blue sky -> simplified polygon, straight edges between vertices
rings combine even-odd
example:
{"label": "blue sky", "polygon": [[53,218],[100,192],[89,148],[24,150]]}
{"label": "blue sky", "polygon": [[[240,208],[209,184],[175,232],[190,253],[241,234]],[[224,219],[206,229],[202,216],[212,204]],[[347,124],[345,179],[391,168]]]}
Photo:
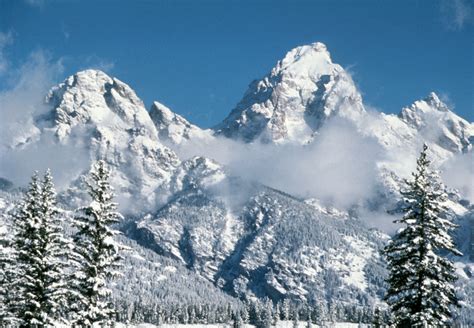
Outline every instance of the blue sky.
{"label": "blue sky", "polygon": [[474,121],[473,2],[469,0],[343,1],[262,1],[172,0],[162,1],[96,1],[0,0],[0,80],[0,88],[6,88],[9,82],[9,74],[28,60],[31,53],[39,51],[46,53],[51,62],[60,62],[64,68],[57,82],[76,71],[90,67],[101,68],[132,86],[148,107],[153,100],[158,100],[195,123],[205,127],[215,125],[224,118],[240,99],[251,81],[266,74],[287,51],[296,46],[318,41],[324,42],[331,52],[333,60],[349,70],[360,89],[367,104],[386,112],[394,113],[433,90],[445,97],[455,107],[455,111],[469,120]]}

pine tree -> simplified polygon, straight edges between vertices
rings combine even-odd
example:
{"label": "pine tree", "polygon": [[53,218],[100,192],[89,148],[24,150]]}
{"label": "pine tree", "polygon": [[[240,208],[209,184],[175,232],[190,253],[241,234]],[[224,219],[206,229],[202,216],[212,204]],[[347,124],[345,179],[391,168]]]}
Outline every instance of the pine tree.
{"label": "pine tree", "polygon": [[261,316],[261,307],[259,299],[256,299],[250,303],[249,322],[254,324],[257,325],[259,324]]}
{"label": "pine tree", "polygon": [[8,237],[8,230],[5,226],[6,231],[0,234],[0,327],[6,327],[15,323],[15,317],[11,305],[13,284],[15,265],[14,249],[12,244],[12,240]]}
{"label": "pine tree", "polygon": [[197,322],[195,308],[196,307],[192,306],[190,312],[189,320],[190,324],[196,324]]}
{"label": "pine tree", "polygon": [[32,306],[28,302],[29,297],[25,297],[29,289],[34,289],[34,283],[30,281],[24,281],[30,278],[26,270],[29,266],[29,262],[34,262],[36,251],[39,247],[37,237],[39,235],[38,230],[40,223],[39,213],[40,185],[37,172],[35,172],[31,179],[28,190],[25,194],[20,202],[16,204],[14,212],[13,229],[14,238],[13,245],[15,260],[15,266],[12,272],[12,279],[10,287],[10,293],[11,297],[9,306],[10,311],[14,313],[18,323],[26,326],[28,323],[26,316],[30,314],[28,308]]}
{"label": "pine tree", "polygon": [[258,327],[263,328],[268,328],[272,325],[273,313],[273,305],[272,301],[268,298],[267,297],[264,301],[263,306],[260,313],[260,318],[259,322]]}
{"label": "pine tree", "polygon": [[233,318],[233,328],[242,328],[243,326],[243,324],[241,316],[240,311],[236,311]]}
{"label": "pine tree", "polygon": [[384,326],[384,322],[383,317],[381,311],[379,307],[376,307],[373,313],[372,324],[373,327],[376,328],[381,328]]}
{"label": "pine tree", "polygon": [[78,210],[78,214],[74,218],[74,225],[79,229],[74,239],[75,244],[76,262],[79,268],[74,280],[73,284],[77,294],[77,305],[75,309],[77,325],[88,326],[95,324],[108,324],[114,313],[113,304],[111,300],[111,291],[107,286],[109,281],[119,275],[120,262],[119,245],[112,239],[119,233],[111,227],[123,217],[116,211],[118,205],[113,201],[114,195],[113,190],[109,182],[110,173],[103,160],[97,162],[92,166],[89,177],[86,181],[89,194],[92,199],[90,205]]}
{"label": "pine tree", "polygon": [[417,162],[417,167],[413,175],[413,180],[406,181],[407,187],[402,193],[405,205],[404,216],[396,222],[402,223],[403,226],[392,239],[384,250],[390,272],[388,278],[389,288],[386,296],[386,300],[392,311],[397,327],[413,327],[442,326],[447,324],[452,316],[452,306],[458,304],[453,284],[456,279],[453,264],[441,254],[452,253],[456,255],[462,255],[456,248],[449,233],[456,226],[446,217],[446,210],[442,203],[446,200],[445,189],[436,173],[430,169],[430,162],[427,157],[428,148],[425,144]]}
{"label": "pine tree", "polygon": [[322,325],[327,319],[327,312],[325,303],[320,300],[317,300],[314,308],[316,319],[316,323],[320,324]]}
{"label": "pine tree", "polygon": [[273,320],[272,324],[275,325],[277,325],[278,321],[280,321],[281,314],[280,307],[280,303],[279,301],[276,305],[275,310],[273,316]]}
{"label": "pine tree", "polygon": [[187,306],[184,306],[183,310],[182,308],[182,323],[187,324],[189,323],[189,316],[187,308]]}
{"label": "pine tree", "polygon": [[241,317],[243,324],[247,324],[249,321],[249,305],[246,301],[241,311]]}
{"label": "pine tree", "polygon": [[311,309],[308,308],[307,315],[307,322],[306,326],[307,328],[311,328],[312,326],[311,310]]}
{"label": "pine tree", "polygon": [[68,250],[58,215],[59,211],[56,202],[56,195],[50,171],[48,169],[41,184],[36,172],[32,178],[29,189],[22,201],[18,204],[14,219],[14,226],[15,236],[14,245],[16,261],[12,288],[10,292],[15,295],[11,302],[12,309],[22,326],[43,326],[54,325],[61,321],[67,324],[68,292],[63,277],[66,266],[65,259]]}
{"label": "pine tree", "polygon": [[293,310],[292,319],[292,327],[294,328],[298,328],[299,317],[299,313],[297,307],[295,306]]}
{"label": "pine tree", "polygon": [[286,320],[290,320],[290,303],[289,299],[285,299],[283,302],[282,309],[281,308],[282,316],[284,321]]}
{"label": "pine tree", "polygon": [[60,211],[57,205],[55,189],[50,169],[48,169],[44,176],[41,187],[41,204],[40,208],[42,217],[42,226],[40,230],[40,234],[43,240],[45,253],[43,258],[45,263],[45,277],[46,275],[45,289],[46,295],[50,295],[48,303],[49,310],[54,318],[58,318],[64,323],[69,323],[67,319],[70,295],[65,277],[65,271],[68,269],[67,262],[71,254],[72,246],[70,242],[66,237],[64,233],[61,221]]}

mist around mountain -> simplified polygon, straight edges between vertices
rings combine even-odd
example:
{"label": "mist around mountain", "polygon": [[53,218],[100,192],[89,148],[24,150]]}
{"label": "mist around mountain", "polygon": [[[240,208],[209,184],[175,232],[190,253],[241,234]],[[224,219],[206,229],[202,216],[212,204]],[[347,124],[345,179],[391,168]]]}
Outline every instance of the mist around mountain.
{"label": "mist around mountain", "polygon": [[25,66],[16,86],[0,95],[2,118],[0,125],[0,200],[3,223],[9,220],[8,211],[34,170],[51,168],[58,184],[60,205],[68,212],[84,203],[83,175],[94,160],[103,159],[112,169],[111,181],[125,219],[120,227],[124,234],[120,241],[133,249],[126,255],[125,276],[113,287],[122,307],[151,307],[166,304],[170,308],[180,303],[242,306],[242,302],[268,298],[276,303],[288,299],[295,302],[353,305],[367,308],[383,307],[385,264],[379,252],[396,228],[392,222],[397,216],[403,179],[408,178],[423,143],[428,144],[430,157],[441,171],[449,192],[448,207],[453,218],[460,226],[456,239],[465,256],[456,259],[464,317],[472,314],[474,255],[472,244],[474,187],[473,156],[474,125],[458,116],[433,92],[401,109],[399,115],[385,114],[368,108],[349,73],[333,61],[326,46],[321,42],[294,48],[263,78],[253,81],[241,100],[224,121],[209,129],[201,129],[156,100],[148,110],[131,87],[99,70],[87,70],[76,73],[53,87],[49,85],[51,69],[43,59],[37,57],[30,66]]}

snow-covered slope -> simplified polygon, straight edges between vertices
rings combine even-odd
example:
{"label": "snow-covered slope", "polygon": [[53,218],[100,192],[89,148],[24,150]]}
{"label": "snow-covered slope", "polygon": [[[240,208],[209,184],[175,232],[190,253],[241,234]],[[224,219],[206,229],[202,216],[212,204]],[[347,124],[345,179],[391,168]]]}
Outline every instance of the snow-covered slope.
{"label": "snow-covered slope", "polygon": [[[122,200],[132,199],[144,206],[155,206],[156,199],[155,190],[169,182],[172,172],[179,164],[179,160],[175,153],[159,142],[157,130],[143,103],[128,85],[97,70],[85,70],[77,73],[69,77],[63,82],[51,89],[46,98],[46,102],[50,109],[47,113],[35,119],[39,133],[29,143],[48,142],[50,147],[68,147],[78,160],[85,156],[85,166],[82,170],[87,170],[87,163],[96,159],[105,159],[113,168],[113,182]],[[21,145],[26,147],[35,145]]]}
{"label": "snow-covered slope", "polygon": [[[189,268],[233,295],[246,298],[268,296],[276,300],[286,298],[314,300],[338,299],[345,301],[366,300],[373,303],[382,291],[384,270],[377,253],[384,240],[384,235],[375,234],[360,221],[342,213],[315,206],[276,190],[259,185],[249,184],[237,178],[229,177],[217,163],[201,158],[195,158],[184,163],[173,179],[176,183],[175,197],[154,215],[146,215],[128,233],[143,244],[161,254],[178,260]],[[246,190],[244,195],[240,195],[241,203],[236,202],[238,190]],[[233,192],[226,195],[226,190]]]}
{"label": "snow-covered slope", "polygon": [[325,45],[319,42],[293,49],[275,66],[269,74],[262,79],[252,83],[243,98],[236,107],[222,123],[215,127],[216,133],[248,142],[259,139],[265,142],[282,142],[291,141],[299,143],[304,143],[310,140],[314,132],[329,118],[335,116],[354,118],[364,112],[362,99],[349,74],[339,65],[332,62],[330,55]]}

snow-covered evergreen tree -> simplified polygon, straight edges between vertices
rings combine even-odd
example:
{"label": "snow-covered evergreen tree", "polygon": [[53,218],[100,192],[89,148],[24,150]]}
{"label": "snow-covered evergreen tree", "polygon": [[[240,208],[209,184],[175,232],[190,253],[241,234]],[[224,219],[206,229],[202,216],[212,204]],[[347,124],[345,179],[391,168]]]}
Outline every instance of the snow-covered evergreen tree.
{"label": "snow-covered evergreen tree", "polygon": [[197,323],[195,307],[194,306],[192,307],[191,308],[189,316],[189,320],[190,324],[195,324]]}
{"label": "snow-covered evergreen tree", "polygon": [[8,232],[7,227],[4,226],[4,231],[0,231],[0,327],[5,327],[14,323],[15,317],[11,307],[12,291],[13,284],[15,265],[14,249],[12,246],[12,241],[8,236]]}
{"label": "snow-covered evergreen tree", "polygon": [[373,327],[376,328],[381,328],[385,325],[383,317],[379,307],[376,307],[373,313],[372,324]]}
{"label": "snow-covered evergreen tree", "polygon": [[453,283],[456,279],[453,264],[445,257],[446,253],[461,254],[456,248],[449,233],[455,226],[447,217],[443,203],[446,199],[445,189],[436,172],[430,169],[430,162],[427,157],[427,147],[425,144],[417,162],[417,167],[412,180],[406,181],[407,187],[402,193],[406,205],[404,209],[404,216],[398,222],[404,225],[392,239],[384,250],[388,262],[389,274],[388,280],[389,288],[387,292],[386,299],[393,313],[396,327],[415,327],[442,326],[448,323],[452,315],[452,306],[458,304]]}
{"label": "snow-covered evergreen tree", "polygon": [[64,280],[65,260],[68,250],[58,215],[59,211],[56,202],[56,195],[51,174],[48,169],[41,183],[36,172],[33,177],[28,190],[23,199],[19,204],[15,213],[14,224],[15,239],[13,244],[15,252],[15,265],[12,289],[8,291],[14,295],[11,300],[11,309],[22,325],[27,326],[46,326],[53,325],[59,322],[67,323],[68,293]]}
{"label": "snow-covered evergreen tree", "polygon": [[327,319],[327,313],[326,304],[320,300],[317,300],[315,304],[314,308],[316,323],[321,324],[323,324]]}
{"label": "snow-covered evergreen tree", "polygon": [[119,274],[120,263],[119,246],[113,237],[119,233],[111,227],[123,217],[117,211],[117,204],[113,201],[114,193],[109,181],[110,173],[104,161],[100,160],[92,166],[89,176],[86,180],[89,194],[92,199],[90,205],[80,209],[74,219],[74,225],[79,229],[74,239],[75,244],[76,262],[80,266],[73,283],[78,298],[75,312],[77,325],[88,326],[95,324],[105,324],[109,322],[114,312],[113,304],[111,298],[111,291],[108,287],[108,282]]}
{"label": "snow-covered evergreen tree", "polygon": [[273,319],[272,323],[273,325],[277,325],[278,321],[280,321],[281,313],[280,308],[280,304],[279,301],[276,305],[275,310],[273,315]]}
{"label": "snow-covered evergreen tree", "polygon": [[13,228],[14,238],[13,245],[15,260],[15,265],[12,269],[12,279],[10,287],[10,311],[14,313],[19,323],[28,324],[26,317],[30,312],[28,308],[31,305],[27,303],[28,299],[26,293],[35,286],[29,280],[34,278],[26,275],[29,273],[24,270],[29,268],[34,268],[28,264],[34,261],[37,257],[33,255],[38,247],[39,242],[37,239],[40,222],[39,206],[40,196],[40,184],[37,171],[35,172],[31,179],[28,190],[23,197],[15,207],[14,213]]}
{"label": "snow-covered evergreen tree", "polygon": [[263,303],[262,306],[263,304],[260,314],[260,318],[258,326],[260,328],[268,328],[272,325],[273,317],[273,305],[272,301],[268,298],[266,298]]}
{"label": "snow-covered evergreen tree", "polygon": [[249,305],[248,303],[244,303],[244,305],[241,311],[241,317],[243,324],[247,324],[249,321]]}
{"label": "snow-covered evergreen tree", "polygon": [[233,322],[233,328],[242,328],[244,325],[242,321],[242,320],[241,316],[240,311],[236,311],[234,315]]}
{"label": "snow-covered evergreen tree", "polygon": [[311,318],[312,311],[311,307],[307,305],[306,308],[307,322],[306,326],[307,328],[311,328],[312,326],[312,316]]}
{"label": "snow-covered evergreen tree", "polygon": [[292,327],[294,328],[298,328],[299,317],[299,313],[297,308],[296,307],[293,309],[292,320]]}
{"label": "snow-covered evergreen tree", "polygon": [[283,302],[281,311],[282,313],[282,320],[290,320],[290,303],[289,299],[285,299]]}

